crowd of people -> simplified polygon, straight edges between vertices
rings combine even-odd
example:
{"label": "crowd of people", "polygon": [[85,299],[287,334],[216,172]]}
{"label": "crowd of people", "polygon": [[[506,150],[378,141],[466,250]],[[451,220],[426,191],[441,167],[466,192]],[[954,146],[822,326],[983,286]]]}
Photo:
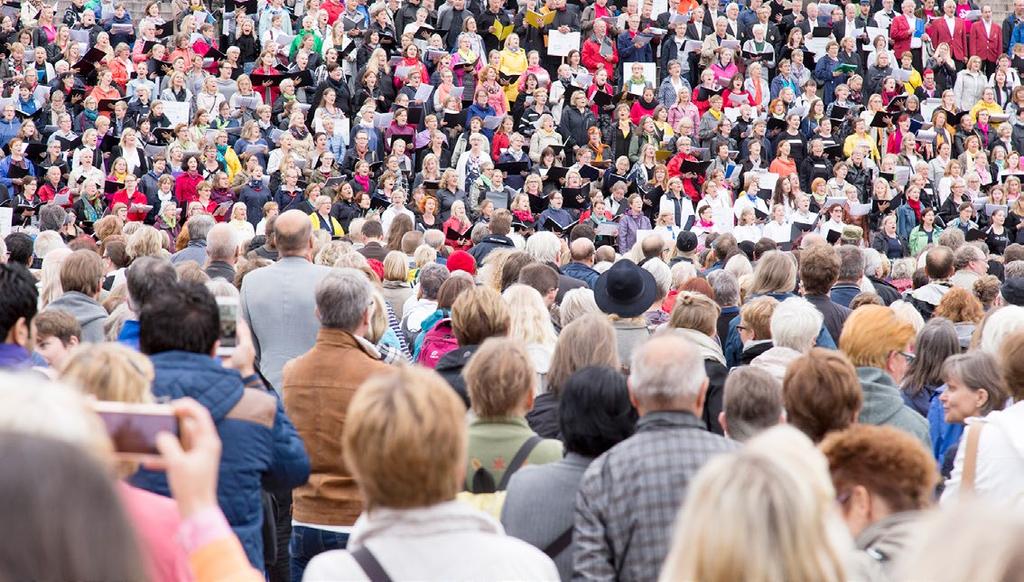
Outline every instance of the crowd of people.
{"label": "crowd of people", "polygon": [[[0,491],[12,543],[0,561],[12,580],[546,580],[843,581],[1009,579],[1024,556],[1017,511],[1024,485],[1023,415],[1024,371],[1024,0],[1002,19],[966,0],[856,0],[837,5],[799,2],[488,0],[273,0],[152,2],[136,15],[125,4],[80,0],[57,6],[31,0],[0,10],[0,336]],[[159,456],[140,463],[117,449],[95,409],[97,400],[133,405],[170,401],[182,435],[157,437]]]}

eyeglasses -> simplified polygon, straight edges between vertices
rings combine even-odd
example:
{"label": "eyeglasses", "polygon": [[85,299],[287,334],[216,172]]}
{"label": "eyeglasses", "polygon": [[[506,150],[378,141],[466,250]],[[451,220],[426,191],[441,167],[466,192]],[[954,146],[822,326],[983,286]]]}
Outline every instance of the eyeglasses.
{"label": "eyeglasses", "polygon": [[917,356],[914,354],[902,351],[899,351],[898,354],[905,358],[908,365],[914,362]]}

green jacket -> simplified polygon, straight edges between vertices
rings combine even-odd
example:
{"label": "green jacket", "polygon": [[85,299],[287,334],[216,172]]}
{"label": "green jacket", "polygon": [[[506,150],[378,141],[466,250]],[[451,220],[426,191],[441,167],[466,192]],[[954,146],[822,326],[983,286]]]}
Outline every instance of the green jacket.
{"label": "green jacket", "polygon": [[[929,243],[927,234],[919,225],[914,227],[909,236],[908,245],[911,256],[916,256],[926,248]],[[932,243],[937,245],[939,236],[942,232],[942,229],[936,225],[933,225],[932,236]]]}
{"label": "green jacket", "polygon": [[863,424],[882,426],[891,426],[905,431],[917,437],[926,447],[930,447],[929,423],[925,418],[906,405],[901,393],[890,375],[878,368],[868,367],[858,367],[856,371],[861,384],[864,398],[863,406],[859,415],[859,422]]}
{"label": "green jacket", "polygon": [[[522,445],[535,434],[524,417],[507,417],[503,418],[477,419],[470,424],[468,431],[467,477],[465,485],[467,489],[471,488],[473,475],[479,468],[484,468],[492,475],[495,485],[500,482],[508,465]],[[563,456],[563,443],[554,439],[545,439],[534,447],[523,466],[544,464],[560,460]]]}
{"label": "green jacket", "polygon": [[294,59],[296,54],[304,39],[307,35],[311,35],[314,39],[313,51],[318,54],[321,54],[322,42],[322,37],[315,31],[303,29],[297,32],[290,47],[289,54],[291,59]]}

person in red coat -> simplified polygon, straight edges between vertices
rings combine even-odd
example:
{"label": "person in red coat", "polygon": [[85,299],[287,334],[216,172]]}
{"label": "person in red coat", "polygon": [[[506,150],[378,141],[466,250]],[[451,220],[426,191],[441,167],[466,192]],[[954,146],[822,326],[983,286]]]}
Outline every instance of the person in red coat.
{"label": "person in red coat", "polygon": [[994,73],[997,67],[997,60],[1002,51],[1003,43],[1002,28],[992,20],[992,10],[990,5],[984,5],[981,10],[982,17],[970,26],[968,37],[969,53],[980,57],[983,62],[983,66],[986,76]]}
{"label": "person in red coat", "polygon": [[183,170],[175,179],[175,194],[179,207],[187,208],[188,204],[198,198],[197,191],[197,185],[204,179],[199,173],[199,165],[198,158],[194,155],[186,158],[183,164]]}
{"label": "person in red coat", "polygon": [[691,142],[689,137],[682,136],[677,141],[678,152],[674,157],[670,159],[667,165],[667,169],[669,177],[681,176],[683,183],[683,187],[684,191],[694,204],[700,201],[701,197],[700,189],[706,177],[697,175],[691,172],[684,173],[681,169],[681,165],[683,161],[698,161],[691,151]]}
{"label": "person in red coat", "polygon": [[604,20],[596,20],[594,24],[594,34],[583,43],[581,59],[583,64],[592,74],[599,68],[605,68],[609,79],[614,79],[616,65],[619,59],[615,40],[607,36],[607,26]]}
{"label": "person in red coat", "polygon": [[143,192],[137,189],[138,179],[134,174],[128,173],[124,180],[125,188],[114,193],[111,204],[124,203],[128,209],[128,221],[142,222],[148,214],[149,209],[136,211],[132,211],[133,205],[147,205],[147,197]]}
{"label": "person in red coat", "polygon": [[[901,7],[902,13],[894,18],[890,25],[890,37],[892,41],[893,54],[900,55],[907,51],[911,51],[911,41],[914,36],[924,38],[925,21],[915,16],[916,5],[914,0],[903,0]],[[920,67],[920,49],[915,53],[915,67]]]}
{"label": "person in red coat", "polygon": [[964,62],[968,59],[967,46],[967,30],[966,21],[955,16],[956,4],[955,0],[947,0],[943,5],[943,16],[932,20],[926,31],[931,40],[933,46],[937,47],[940,43],[947,43],[950,47],[954,60]]}

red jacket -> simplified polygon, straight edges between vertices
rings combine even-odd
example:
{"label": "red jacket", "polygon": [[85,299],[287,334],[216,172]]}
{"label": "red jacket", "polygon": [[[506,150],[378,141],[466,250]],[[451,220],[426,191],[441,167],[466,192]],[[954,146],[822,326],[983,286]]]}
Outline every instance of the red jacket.
{"label": "red jacket", "polygon": [[911,39],[914,31],[910,29],[909,24],[903,14],[898,14],[892,21],[890,25],[890,37],[893,43],[893,53],[898,56],[905,52],[910,50]]}
{"label": "red jacket", "polygon": [[954,59],[963,62],[968,58],[967,49],[967,38],[965,21],[960,18],[954,18],[954,30],[951,32],[948,27],[945,18],[941,17],[935,19],[926,27],[926,31],[930,38],[933,46],[937,47],[940,43],[947,43],[950,47]]}
{"label": "red jacket", "polygon": [[609,59],[600,54],[600,44],[589,37],[583,44],[581,57],[582,63],[592,74],[596,71],[598,67],[604,67],[610,80],[615,78],[615,66],[618,62],[619,58],[615,39],[611,39],[612,55]]}
{"label": "red jacket", "polygon": [[203,179],[200,174],[191,175],[187,172],[182,172],[175,180],[174,194],[180,208],[187,210],[187,205],[198,198],[196,188]]}
{"label": "red jacket", "polygon": [[[701,200],[700,188],[704,181],[705,176],[697,176],[692,178],[687,177],[682,178],[684,191],[695,205]],[[680,169],[681,164],[684,160],[689,161],[697,161],[697,158],[690,154],[679,152],[668,161],[667,168],[669,177],[681,176],[682,173]]]}
{"label": "red jacket", "polygon": [[128,207],[129,211],[127,216],[129,221],[143,221],[149,212],[131,212],[131,208],[133,204],[138,204],[142,205],[147,204],[147,198],[143,192],[136,190],[130,198],[129,197],[126,190],[120,190],[115,193],[111,202],[111,206],[118,203],[123,203]]}
{"label": "red jacket", "polygon": [[970,54],[979,56],[984,61],[996,63],[998,57],[1002,52],[1003,39],[1001,26],[997,23],[993,21],[990,27],[990,33],[986,35],[984,23],[980,20],[971,24],[968,37],[969,50]]}

